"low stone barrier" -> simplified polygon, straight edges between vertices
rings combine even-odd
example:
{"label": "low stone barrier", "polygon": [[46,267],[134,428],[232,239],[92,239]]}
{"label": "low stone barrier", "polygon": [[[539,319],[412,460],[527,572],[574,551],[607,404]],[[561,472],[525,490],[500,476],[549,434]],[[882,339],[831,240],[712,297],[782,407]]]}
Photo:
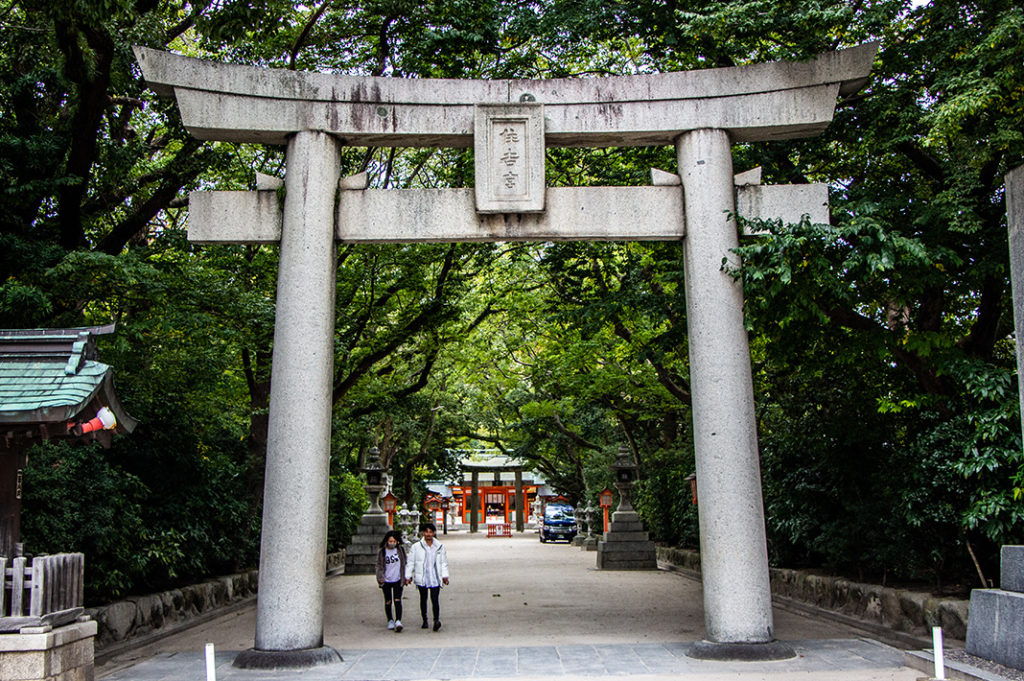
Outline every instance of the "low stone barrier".
{"label": "low stone barrier", "polygon": [[[232,605],[241,605],[255,597],[258,587],[258,570],[253,570],[216,578],[205,582],[159,593],[129,598],[103,606],[85,609],[85,613],[97,623],[98,631],[95,641],[97,656],[104,653],[108,656],[114,651],[153,640],[216,616]],[[344,565],[344,550],[327,555],[326,570],[335,575]]]}
{"label": "low stone barrier", "polygon": [[[792,599],[899,632],[922,636],[930,636],[931,626],[941,626],[947,639],[963,640],[966,636],[969,605],[968,600],[933,596],[928,593],[855,582],[844,578],[817,575],[793,569],[770,568],[771,591],[774,595]],[[658,560],[688,570],[700,573],[700,556],[698,551],[667,547],[657,547]]]}
{"label": "low stone barrier", "polygon": [[163,629],[168,629],[235,602],[251,598],[257,592],[258,570],[251,570],[246,572],[217,578],[209,581],[155,594],[133,597],[107,605],[86,609],[85,613],[93,618],[98,626],[96,649],[101,650],[107,646],[134,638],[143,637]]}

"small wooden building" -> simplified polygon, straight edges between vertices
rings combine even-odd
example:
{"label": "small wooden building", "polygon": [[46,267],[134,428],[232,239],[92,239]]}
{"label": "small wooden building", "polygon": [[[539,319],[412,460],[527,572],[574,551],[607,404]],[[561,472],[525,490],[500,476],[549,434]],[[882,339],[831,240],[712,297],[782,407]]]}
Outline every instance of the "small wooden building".
{"label": "small wooden building", "polygon": [[114,434],[131,432],[137,424],[122,408],[113,388],[111,367],[96,360],[95,336],[114,332],[112,325],[80,328],[0,330],[0,556],[12,557],[19,554],[22,472],[27,462],[27,452],[34,444],[51,439],[74,439],[99,442],[108,447]]}

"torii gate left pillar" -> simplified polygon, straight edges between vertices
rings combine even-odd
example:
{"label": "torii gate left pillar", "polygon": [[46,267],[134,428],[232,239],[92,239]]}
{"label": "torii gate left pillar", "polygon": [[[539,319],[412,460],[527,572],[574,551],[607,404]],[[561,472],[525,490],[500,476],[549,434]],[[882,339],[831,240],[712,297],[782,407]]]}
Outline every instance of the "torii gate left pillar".
{"label": "torii gate left pillar", "polygon": [[335,313],[334,307],[336,283],[334,233],[334,210],[340,171],[341,143],[331,135],[317,131],[300,131],[289,139],[278,278],[267,447],[264,491],[255,646],[236,658],[236,665],[254,668],[274,668],[342,661],[335,649],[323,646],[324,557],[326,549]]}
{"label": "torii gate left pillar", "polygon": [[[830,122],[838,94],[856,91],[867,79],[876,46],[870,45],[796,62],[645,76],[547,81],[444,81],[343,77],[217,64],[136,48],[149,87],[177,99],[187,129],[201,139],[288,144],[286,191],[283,215],[274,192],[198,192],[190,197],[189,239],[201,242],[281,243],[255,648],[237,657],[236,667],[307,666],[341,659],[323,644],[323,597],[333,340],[334,241],[685,240],[684,250],[697,474],[702,490],[699,500],[706,634],[689,652],[698,657],[763,660],[792,655],[792,649],[774,640],[749,356],[742,312],[742,290],[720,266],[738,242],[732,215],[827,222],[827,191],[823,185],[733,188],[730,147],[732,143],[811,136]],[[490,153],[481,144],[481,106],[497,114],[499,142],[516,142],[493,168],[478,166],[476,194],[473,190],[369,190],[337,192],[340,145],[477,147],[477,156]],[[676,146],[679,168],[675,186],[572,188],[545,188],[532,169],[543,168],[543,147],[669,145]]]}

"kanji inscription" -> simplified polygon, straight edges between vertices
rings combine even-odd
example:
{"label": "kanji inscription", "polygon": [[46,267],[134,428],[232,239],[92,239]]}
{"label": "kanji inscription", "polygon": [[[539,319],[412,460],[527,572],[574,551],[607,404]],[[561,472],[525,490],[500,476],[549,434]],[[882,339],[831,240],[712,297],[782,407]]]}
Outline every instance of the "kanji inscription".
{"label": "kanji inscription", "polygon": [[543,110],[540,104],[522,104],[518,105],[478,105],[475,110],[475,125],[474,132],[476,195],[477,211],[484,213],[540,212],[544,210],[544,163]]}

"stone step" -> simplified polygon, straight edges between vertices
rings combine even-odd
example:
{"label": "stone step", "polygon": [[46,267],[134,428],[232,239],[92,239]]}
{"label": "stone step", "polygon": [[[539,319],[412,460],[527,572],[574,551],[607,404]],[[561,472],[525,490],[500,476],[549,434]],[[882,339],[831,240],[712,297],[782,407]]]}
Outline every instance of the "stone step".
{"label": "stone step", "polygon": [[644,527],[641,522],[612,522],[609,527],[608,532],[644,532]]}
{"label": "stone step", "polygon": [[615,543],[599,542],[598,547],[598,551],[602,553],[616,554],[620,555],[629,554],[641,554],[645,556],[649,555],[656,557],[656,554],[653,542],[648,541],[646,542],[619,542]]}
{"label": "stone step", "polygon": [[657,569],[657,564],[653,557],[649,558],[635,558],[617,559],[607,554],[599,553],[597,559],[597,568],[602,569]]}
{"label": "stone step", "polygon": [[647,541],[650,539],[649,534],[645,531],[622,531],[612,530],[605,534],[604,541],[609,542],[614,542],[627,541],[631,542],[640,541]]}

